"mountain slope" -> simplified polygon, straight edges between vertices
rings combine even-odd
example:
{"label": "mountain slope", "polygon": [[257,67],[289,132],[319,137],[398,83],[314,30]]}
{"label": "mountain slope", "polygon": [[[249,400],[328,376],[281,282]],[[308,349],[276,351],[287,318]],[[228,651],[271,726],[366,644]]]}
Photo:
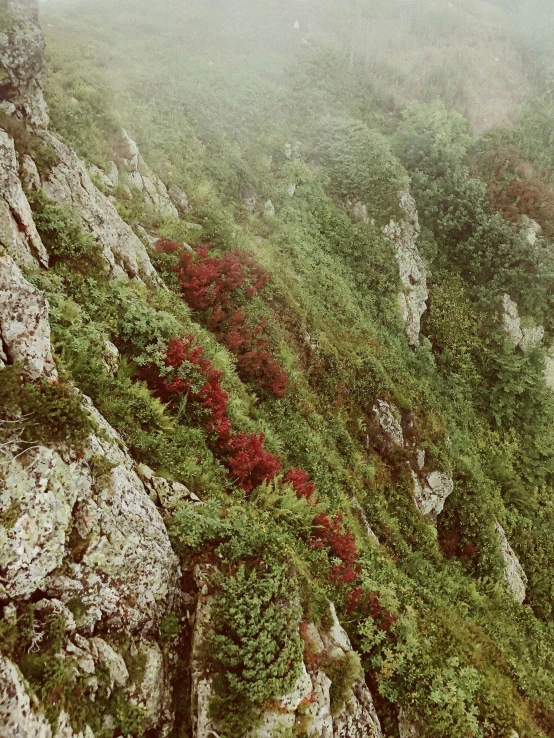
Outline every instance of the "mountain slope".
{"label": "mountain slope", "polygon": [[[398,109],[369,85],[365,61],[350,56],[348,24],[329,31],[327,7],[307,5],[257,4],[232,15],[224,3],[167,3],[167,17],[147,6],[140,16],[122,2],[113,7],[111,31],[98,15],[103,5],[82,3],[48,33],[66,45],[52,53],[46,91],[52,120],[49,131],[40,83],[42,58],[36,6],[31,0],[8,0],[0,37],[0,61],[8,82],[2,86],[0,237],[0,446],[1,656],[0,735],[131,736],[390,736],[546,737],[554,733],[552,472],[554,412],[551,227],[549,207],[551,146],[543,133],[550,103],[526,113],[514,127],[472,137],[467,120],[438,101]],[[68,33],[90,33],[96,46],[78,62]],[[203,29],[182,54],[183,17],[189,39]],[[282,36],[266,22],[282,18]]]}

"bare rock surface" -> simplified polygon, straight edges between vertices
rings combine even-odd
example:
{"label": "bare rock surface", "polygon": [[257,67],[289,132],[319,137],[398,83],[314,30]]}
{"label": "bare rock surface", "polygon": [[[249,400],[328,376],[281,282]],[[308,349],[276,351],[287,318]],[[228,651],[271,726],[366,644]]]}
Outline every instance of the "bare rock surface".
{"label": "bare rock surface", "polygon": [[399,269],[399,275],[404,289],[399,295],[399,304],[407,338],[410,345],[415,346],[419,345],[419,339],[421,318],[427,307],[428,292],[427,287],[427,276],[425,268],[417,247],[417,241],[420,231],[418,216],[415,201],[408,191],[402,191],[400,195],[400,207],[404,215],[404,219],[397,221],[392,219],[383,231],[385,238],[392,246],[394,250]]}
{"label": "bare rock surface", "polygon": [[0,253],[0,353],[5,356],[4,363],[14,364],[21,363],[24,373],[31,379],[37,379],[40,375],[52,379],[57,378],[57,371],[52,355],[50,340],[50,328],[48,320],[48,303],[45,296],[27,281],[13,259],[9,255]]}
{"label": "bare rock surface", "polygon": [[509,294],[504,294],[502,299],[503,313],[502,317],[504,329],[514,342],[514,345],[524,351],[527,351],[541,344],[544,335],[544,328],[539,325],[522,326],[522,322],[519,313],[517,304],[511,298]]}
{"label": "bare rock surface", "polygon": [[113,277],[127,276],[139,280],[149,279],[159,284],[159,279],[152,265],[145,247],[128,224],[123,221],[108,198],[93,185],[86,167],[73,150],[49,132],[42,132],[41,137],[56,153],[59,162],[43,180],[43,188],[47,196],[59,204],[71,207],[80,215],[84,226],[103,247],[103,256],[108,264]]}
{"label": "bare rock surface", "polygon": [[[38,263],[43,266],[48,266],[48,255],[36,228],[28,201],[24,193],[18,171],[18,162],[13,140],[4,130],[0,129],[0,243],[19,264],[34,264]],[[36,168],[30,157],[26,156],[25,160],[28,177],[34,179]]]}
{"label": "bare rock surface", "polygon": [[519,604],[522,604],[526,596],[526,589],[528,581],[527,577],[515,553],[509,543],[505,532],[499,522],[495,520],[495,531],[497,535],[504,564],[504,577],[507,588]]}
{"label": "bare rock surface", "polygon": [[0,65],[5,75],[0,81],[0,99],[8,101],[18,116],[26,119],[34,125],[45,127],[48,123],[48,113],[42,89],[45,68],[44,61],[44,41],[38,19],[38,6],[36,0],[7,0],[5,11],[7,18],[5,30],[0,33]]}
{"label": "bare rock surface", "polygon": [[[122,129],[120,135],[120,140],[117,147],[116,165],[118,172],[118,183],[127,186],[131,192],[141,193],[147,203],[159,214],[167,217],[178,218],[179,210],[161,179],[149,168],[140,154],[137,144],[129,135],[126,130]],[[184,213],[188,206],[185,193],[174,188],[173,193]]]}
{"label": "bare rock surface", "polygon": [[373,408],[373,411],[378,421],[380,429],[393,444],[400,447],[404,447],[404,438],[402,428],[399,419],[400,415],[396,409],[391,407],[388,403],[382,400],[377,400]]}

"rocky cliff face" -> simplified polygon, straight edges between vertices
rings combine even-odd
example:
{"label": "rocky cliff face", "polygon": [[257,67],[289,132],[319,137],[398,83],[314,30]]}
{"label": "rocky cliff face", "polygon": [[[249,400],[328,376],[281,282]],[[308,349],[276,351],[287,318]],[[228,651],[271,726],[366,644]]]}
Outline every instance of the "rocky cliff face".
{"label": "rocky cliff face", "polygon": [[[132,458],[123,441],[85,396],[71,389],[89,419],[91,430],[79,448],[66,443],[31,443],[20,440],[24,417],[19,410],[0,420],[0,602],[3,614],[2,627],[18,642],[26,642],[26,664],[53,671],[56,690],[33,695],[20,667],[9,654],[0,656],[0,738],[51,738],[91,738],[125,734],[136,729],[154,736],[168,736],[175,721],[176,657],[163,643],[164,617],[195,617],[186,609],[196,596],[195,589],[183,592],[178,560],[173,551],[162,515],[180,504],[202,504],[184,485],[166,481]],[[25,278],[22,267],[48,268],[50,257],[36,229],[27,195],[39,189],[55,204],[71,207],[79,215],[83,229],[99,244],[111,278],[161,284],[142,242],[118,214],[112,202],[93,183],[89,171],[71,148],[45,129],[49,119],[42,94],[43,42],[37,22],[37,6],[32,0],[8,0],[8,24],[1,29],[0,67],[6,75],[0,85],[4,110],[31,125],[34,138],[51,153],[49,166],[40,170],[30,154],[18,151],[10,134],[0,128],[0,368],[19,364],[24,379],[55,383],[59,377],[50,340],[49,307],[45,295]],[[381,737],[381,731],[370,693],[362,678],[356,680],[339,712],[331,713],[329,676],[312,665],[305,665],[294,693],[276,697],[276,707],[267,709],[257,736],[263,738],[302,722],[309,735],[339,738]],[[133,141],[125,133],[116,166],[108,174],[93,170],[92,176],[139,191],[159,214],[174,217],[187,208],[186,196],[175,188],[171,194],[143,161]],[[212,731],[208,715],[210,683],[199,674],[198,651],[210,606],[200,587],[192,643],[191,671],[195,693],[192,721],[197,738],[206,738]],[[307,637],[314,652],[332,660],[352,654],[352,647],[333,610],[333,626],[328,633],[309,625]],[[118,350],[107,341],[104,356],[109,371],[117,372]],[[54,709],[66,688],[80,695],[76,701],[66,697],[62,711]]]}

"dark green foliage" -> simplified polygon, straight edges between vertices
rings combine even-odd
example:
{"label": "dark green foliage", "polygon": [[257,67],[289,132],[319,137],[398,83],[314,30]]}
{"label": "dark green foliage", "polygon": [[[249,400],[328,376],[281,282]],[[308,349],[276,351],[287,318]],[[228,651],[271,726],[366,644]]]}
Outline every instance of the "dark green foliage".
{"label": "dark green foliage", "polygon": [[62,376],[56,381],[41,379],[31,382],[26,382],[18,365],[0,369],[0,406],[3,417],[22,418],[17,425],[18,435],[25,444],[60,442],[70,441],[78,446],[94,431],[95,426],[83,406],[80,397],[66,377]]}
{"label": "dark green foliage", "polygon": [[241,565],[233,576],[216,577],[217,592],[212,604],[213,631],[209,634],[207,647],[214,673],[215,699],[210,707],[223,735],[235,735],[237,730],[244,731],[265,700],[288,693],[299,676],[302,653],[302,645],[298,633],[299,610],[290,599],[290,573],[285,566],[269,562],[254,569]]}
{"label": "dark green foliage", "polygon": [[328,117],[323,120],[317,132],[314,150],[318,161],[329,174],[333,191],[343,199],[365,202],[373,212],[379,213],[379,219],[386,219],[391,212],[391,203],[395,202],[398,192],[407,185],[407,176],[392,152],[388,141],[382,134],[371,130],[361,122],[354,119],[334,118]]}

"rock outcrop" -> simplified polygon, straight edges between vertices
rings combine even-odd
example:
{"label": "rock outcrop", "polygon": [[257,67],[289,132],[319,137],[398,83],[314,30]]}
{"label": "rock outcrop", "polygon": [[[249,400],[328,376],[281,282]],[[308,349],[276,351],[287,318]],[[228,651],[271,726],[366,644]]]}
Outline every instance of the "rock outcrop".
{"label": "rock outcrop", "polygon": [[[18,161],[13,141],[7,133],[0,128],[0,244],[19,264],[29,264],[38,263],[42,266],[48,266],[48,255],[39,235],[33,220],[31,209],[22,187],[18,169]],[[26,164],[28,169],[32,160],[26,155]]]}
{"label": "rock outcrop", "polygon": [[507,589],[511,592],[517,603],[522,604],[526,596],[526,589],[528,581],[527,577],[515,553],[509,543],[505,532],[499,522],[495,520],[495,531],[497,535],[504,564],[504,577]]}
{"label": "rock outcrop", "polygon": [[442,512],[446,500],[453,491],[454,485],[452,478],[444,472],[434,471],[427,475],[424,485],[422,485],[415,473],[412,471],[414,483],[414,499],[418,508],[422,514],[434,519]]}
{"label": "rock outcrop", "polygon": [[399,269],[399,274],[404,290],[400,293],[398,298],[406,335],[410,345],[415,346],[419,345],[419,339],[421,318],[427,307],[428,292],[426,271],[417,247],[417,241],[420,231],[418,216],[415,201],[407,190],[400,193],[400,207],[405,217],[398,221],[392,219],[383,231],[385,237],[392,246],[394,250]]}
{"label": "rock outcrop", "polygon": [[118,181],[121,186],[127,186],[131,192],[141,193],[146,204],[151,206],[159,215],[177,218],[179,214],[177,207],[173,202],[164,183],[146,164],[135,141],[129,136],[126,130],[122,129],[119,143],[116,148],[116,158],[115,162],[118,172]]}
{"label": "rock outcrop", "polygon": [[508,294],[504,294],[502,299],[503,313],[502,317],[504,329],[513,341],[515,346],[525,352],[541,344],[544,335],[544,327],[532,324],[526,327],[522,327],[517,304],[511,298]]}
{"label": "rock outcrop", "polygon": [[44,73],[44,41],[38,20],[38,8],[36,0],[8,0],[3,6],[0,30],[0,99],[5,101],[2,107],[37,126],[46,126],[48,122],[47,106],[44,100],[42,88]]}
{"label": "rock outcrop", "polygon": [[373,411],[379,424],[380,429],[389,441],[393,444],[400,447],[404,447],[404,438],[402,428],[400,421],[400,415],[396,409],[396,414],[388,403],[378,399],[373,408]]}
{"label": "rock outcrop", "polygon": [[29,379],[36,379],[41,376],[54,380],[58,374],[53,358],[50,343],[50,328],[48,320],[48,303],[45,296],[25,279],[21,271],[15,262],[9,255],[0,253],[0,369],[3,365],[20,363],[24,373]]}
{"label": "rock outcrop", "polygon": [[108,198],[95,187],[86,168],[75,152],[50,132],[41,132],[41,137],[56,153],[58,162],[42,179],[42,186],[47,196],[59,204],[73,208],[80,216],[84,226],[103,247],[103,256],[109,266],[111,275],[115,277],[127,276],[139,280],[150,279],[159,284],[159,279],[152,265],[145,247],[128,224],[123,221]]}

